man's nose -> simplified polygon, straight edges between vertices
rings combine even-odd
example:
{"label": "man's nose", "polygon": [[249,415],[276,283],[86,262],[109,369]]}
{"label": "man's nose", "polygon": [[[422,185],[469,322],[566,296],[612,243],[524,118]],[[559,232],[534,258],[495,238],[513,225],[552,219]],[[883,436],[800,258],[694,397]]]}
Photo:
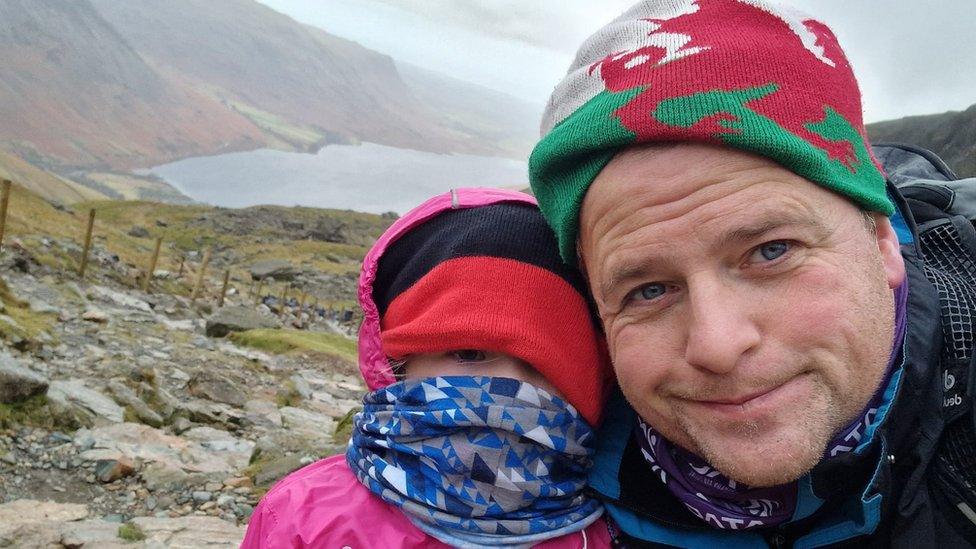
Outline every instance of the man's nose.
{"label": "man's nose", "polygon": [[688,364],[720,374],[731,372],[743,355],[760,343],[761,335],[756,325],[750,318],[750,296],[719,280],[702,280],[688,286],[688,296],[690,306],[685,357]]}

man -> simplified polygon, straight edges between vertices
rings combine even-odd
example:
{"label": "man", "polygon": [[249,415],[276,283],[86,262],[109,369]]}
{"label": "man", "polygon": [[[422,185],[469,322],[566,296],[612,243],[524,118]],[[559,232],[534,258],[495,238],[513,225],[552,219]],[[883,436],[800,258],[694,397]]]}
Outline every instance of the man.
{"label": "man", "polygon": [[591,484],[606,503],[615,538],[625,546],[821,546],[856,543],[871,546],[964,546],[975,542],[966,509],[945,494],[945,480],[936,473],[944,425],[940,357],[943,333],[938,293],[914,243],[911,216],[897,190],[887,184],[865,137],[858,87],[851,69],[832,32],[823,24],[754,0],[642,1],[585,42],[567,76],[551,97],[543,122],[543,137],[530,158],[531,185],[568,261],[581,265],[603,325],[622,395],[608,410]]}

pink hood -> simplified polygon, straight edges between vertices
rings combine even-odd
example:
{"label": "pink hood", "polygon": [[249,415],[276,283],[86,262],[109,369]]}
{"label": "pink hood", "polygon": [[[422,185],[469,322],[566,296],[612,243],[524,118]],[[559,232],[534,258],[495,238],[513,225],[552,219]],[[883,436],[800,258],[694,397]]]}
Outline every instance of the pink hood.
{"label": "pink hood", "polygon": [[418,226],[447,210],[469,208],[505,202],[512,202],[538,205],[532,196],[518,191],[490,188],[461,188],[433,197],[400,218],[384,232],[364,258],[359,284],[359,302],[364,313],[358,341],[360,369],[370,391],[392,384],[395,380],[387,358],[382,350],[379,313],[372,297],[372,290],[380,258],[391,244]]}
{"label": "pink hood", "polygon": [[[422,532],[396,507],[386,503],[360,483],[341,454],[321,460],[292,473],[277,483],[261,500],[250,520],[241,549],[351,548],[356,549],[375,547],[395,549],[445,549],[449,547]],[[396,382],[381,346],[379,314],[372,298],[372,287],[380,258],[388,247],[400,237],[443,211],[458,208],[467,208],[503,202],[515,202],[536,205],[534,198],[523,193],[498,189],[479,188],[457,190],[434,197],[397,220],[381,237],[365,257],[359,287],[359,299],[365,315],[360,331],[359,344],[360,369],[371,391]],[[581,532],[566,535],[536,545],[536,549],[581,549],[610,547],[610,539],[606,523],[602,517]]]}

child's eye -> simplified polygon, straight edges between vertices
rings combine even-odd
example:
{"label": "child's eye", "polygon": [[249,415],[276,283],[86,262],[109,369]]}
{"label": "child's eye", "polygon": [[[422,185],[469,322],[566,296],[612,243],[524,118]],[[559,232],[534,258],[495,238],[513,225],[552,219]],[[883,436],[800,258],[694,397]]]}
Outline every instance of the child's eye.
{"label": "child's eye", "polygon": [[452,354],[458,362],[480,362],[486,360],[487,357],[485,352],[478,350],[467,349],[463,350],[452,351]]}

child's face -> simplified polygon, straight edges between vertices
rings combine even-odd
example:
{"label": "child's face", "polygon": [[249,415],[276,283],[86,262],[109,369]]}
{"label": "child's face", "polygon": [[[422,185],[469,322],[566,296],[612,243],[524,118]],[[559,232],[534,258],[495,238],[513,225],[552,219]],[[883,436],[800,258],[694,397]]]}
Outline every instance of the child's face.
{"label": "child's face", "polygon": [[405,378],[417,378],[458,375],[465,376],[487,376],[513,378],[531,384],[563,399],[563,396],[545,377],[526,362],[506,354],[475,350],[460,350],[445,352],[414,355],[408,358],[404,364]]}

